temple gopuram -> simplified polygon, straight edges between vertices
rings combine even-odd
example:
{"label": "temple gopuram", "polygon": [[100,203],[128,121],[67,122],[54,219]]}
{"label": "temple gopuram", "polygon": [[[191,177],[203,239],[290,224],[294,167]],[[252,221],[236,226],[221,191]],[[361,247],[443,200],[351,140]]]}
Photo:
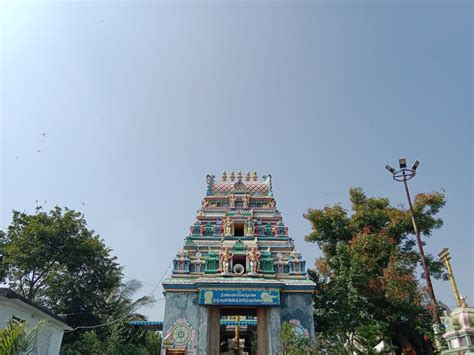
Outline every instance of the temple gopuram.
{"label": "temple gopuram", "polygon": [[245,178],[239,170],[238,175],[223,173],[221,181],[215,181],[215,175],[206,176],[207,188],[206,195],[181,249],[174,258],[172,275],[162,283],[165,296],[165,313],[163,325],[163,354],[252,354],[265,355],[279,353],[279,338],[281,323],[286,322],[294,323],[296,332],[307,337],[314,337],[312,302],[315,284],[307,278],[304,259],[297,250],[279,211],[272,190],[272,177],[268,175],[259,180],[256,172],[247,172]]}

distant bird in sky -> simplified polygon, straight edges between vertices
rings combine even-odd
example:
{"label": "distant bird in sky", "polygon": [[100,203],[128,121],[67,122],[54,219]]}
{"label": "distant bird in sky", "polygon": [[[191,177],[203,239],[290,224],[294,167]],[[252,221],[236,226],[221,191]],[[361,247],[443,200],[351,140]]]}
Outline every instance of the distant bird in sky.
{"label": "distant bird in sky", "polygon": [[41,134],[45,137],[46,137],[46,133],[44,132]]}
{"label": "distant bird in sky", "polygon": [[40,151],[42,150],[37,150],[38,153],[42,152]]}

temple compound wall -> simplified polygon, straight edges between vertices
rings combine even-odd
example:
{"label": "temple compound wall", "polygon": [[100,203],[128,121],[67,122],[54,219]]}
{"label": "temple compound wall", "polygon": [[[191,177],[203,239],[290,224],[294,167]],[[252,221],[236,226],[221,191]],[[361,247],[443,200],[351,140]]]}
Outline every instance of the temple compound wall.
{"label": "temple compound wall", "polygon": [[174,259],[172,276],[162,283],[165,295],[165,314],[163,326],[163,354],[197,354],[201,355],[238,354],[260,355],[275,354],[280,351],[279,339],[281,324],[285,322],[291,323],[296,334],[310,338],[314,337],[312,302],[315,285],[306,275],[305,263],[289,235],[273,196],[271,175],[265,176],[259,182],[256,172],[251,177],[249,171],[244,178],[240,172],[236,176],[231,172],[228,181],[225,171],[220,182],[216,182],[214,176],[208,175],[206,195],[186,238],[185,243]]}

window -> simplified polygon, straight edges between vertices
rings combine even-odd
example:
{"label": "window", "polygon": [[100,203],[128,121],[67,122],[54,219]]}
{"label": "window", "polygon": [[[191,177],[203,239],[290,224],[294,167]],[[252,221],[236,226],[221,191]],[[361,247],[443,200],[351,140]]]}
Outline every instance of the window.
{"label": "window", "polygon": [[239,237],[243,237],[244,235],[244,225],[242,224],[235,224],[234,227],[234,236]]}

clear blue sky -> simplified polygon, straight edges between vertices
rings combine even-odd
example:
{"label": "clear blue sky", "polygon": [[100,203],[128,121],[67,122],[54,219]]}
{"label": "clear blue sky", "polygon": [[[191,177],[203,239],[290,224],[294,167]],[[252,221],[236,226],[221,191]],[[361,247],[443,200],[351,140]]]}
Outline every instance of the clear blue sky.
{"label": "clear blue sky", "polygon": [[[210,172],[219,176],[224,169],[256,169],[259,175],[272,173],[275,196],[290,232],[311,267],[319,253],[317,246],[303,241],[311,226],[301,217],[305,210],[339,202],[348,207],[347,190],[352,186],[362,186],[369,195],[388,196],[394,205],[406,203],[402,185],[395,183],[384,169],[385,164],[396,165],[399,157],[420,161],[419,174],[410,184],[413,193],[445,189],[448,202],[441,215],[446,225],[428,240],[426,250],[436,255],[443,246],[450,248],[460,291],[474,304],[473,256],[473,214],[472,3],[465,1],[351,1],[209,2],[187,1],[172,2],[62,1],[37,2],[9,1],[1,3],[1,192],[0,226],[8,226],[12,209],[34,212],[35,200],[46,201],[45,208],[64,205],[84,212],[90,226],[99,233],[124,266],[126,276],[146,282],[143,292],[150,292],[181,246],[205,192],[205,175]],[[435,293],[448,305],[455,304],[448,282],[435,282]],[[162,319],[163,302],[144,312],[154,320]],[[161,287],[154,296],[161,298]]]}

